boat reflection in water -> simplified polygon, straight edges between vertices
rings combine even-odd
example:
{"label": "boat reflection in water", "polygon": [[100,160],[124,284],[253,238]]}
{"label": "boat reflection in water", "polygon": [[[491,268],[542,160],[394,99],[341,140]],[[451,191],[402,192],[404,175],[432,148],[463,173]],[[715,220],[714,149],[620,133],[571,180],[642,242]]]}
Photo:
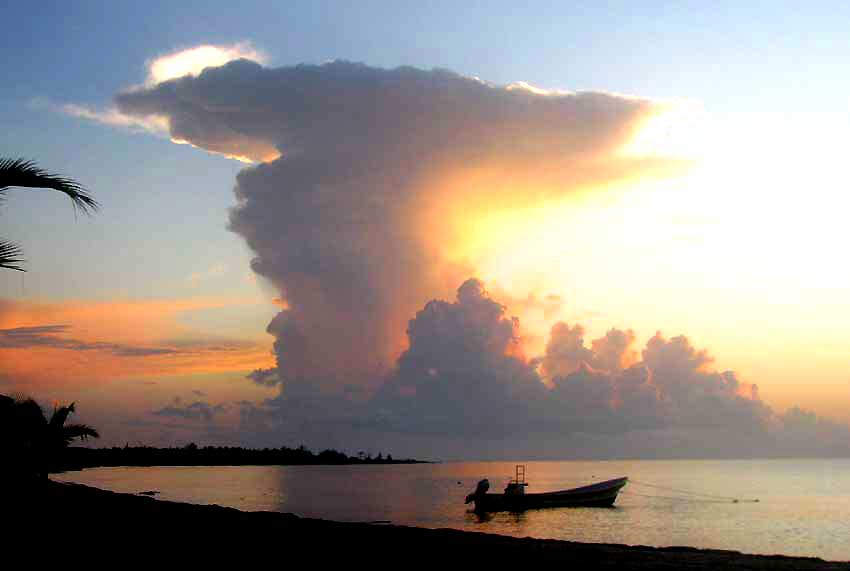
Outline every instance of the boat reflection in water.
{"label": "boat reflection in water", "polygon": [[475,511],[480,512],[511,511],[557,507],[612,507],[619,492],[626,485],[628,478],[622,477],[572,489],[540,493],[526,493],[525,465],[517,465],[515,479],[510,481],[502,494],[489,494],[489,480],[480,480],[475,491],[466,497],[466,504],[475,502]]}

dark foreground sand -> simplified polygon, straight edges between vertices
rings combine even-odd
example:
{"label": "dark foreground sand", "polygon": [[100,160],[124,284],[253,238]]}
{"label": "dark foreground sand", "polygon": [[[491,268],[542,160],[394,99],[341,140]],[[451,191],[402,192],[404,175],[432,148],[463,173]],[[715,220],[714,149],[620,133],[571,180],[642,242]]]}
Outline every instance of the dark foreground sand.
{"label": "dark foreground sand", "polygon": [[732,551],[708,550],[681,547],[659,548],[510,537],[445,529],[435,530],[389,525],[332,522],[270,512],[246,512],[218,506],[203,506],[163,501],[138,495],[119,494],[81,485],[50,483],[36,492],[12,493],[3,515],[6,531],[0,537],[0,549],[6,553],[24,553],[59,563],[74,563],[73,567],[100,567],[121,568],[154,563],[167,569],[188,565],[192,568],[238,564],[241,569],[256,565],[280,567],[325,568],[328,564],[387,569],[471,566],[556,566],[560,569],[740,569],[825,570],[850,569],[850,564],[811,558],[748,555]]}

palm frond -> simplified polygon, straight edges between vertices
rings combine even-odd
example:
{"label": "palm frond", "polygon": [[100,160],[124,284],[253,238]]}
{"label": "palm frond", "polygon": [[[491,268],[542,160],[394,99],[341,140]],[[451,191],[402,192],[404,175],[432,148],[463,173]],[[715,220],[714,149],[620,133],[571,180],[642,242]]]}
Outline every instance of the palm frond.
{"label": "palm frond", "polygon": [[74,439],[86,440],[90,437],[95,438],[99,438],[100,435],[96,429],[90,426],[83,424],[71,424],[64,427],[62,433],[66,443],[70,443]]}
{"label": "palm frond", "polygon": [[61,176],[49,173],[38,166],[32,161],[21,158],[2,158],[0,162],[0,198],[10,187],[43,188],[49,188],[66,194],[72,201],[75,208],[87,214],[99,209],[99,204],[89,193],[86,189],[74,180]]}
{"label": "palm frond", "polygon": [[0,240],[0,268],[22,271],[26,271],[18,265],[24,261],[21,255],[22,252],[20,248],[17,244],[11,242]]}
{"label": "palm frond", "polygon": [[75,403],[71,403],[71,405],[65,407],[61,407],[55,410],[50,419],[49,424],[52,429],[61,429],[64,425],[69,415],[75,411]]}
{"label": "palm frond", "polygon": [[29,397],[13,395],[15,402],[14,406],[17,417],[23,421],[28,426],[38,425],[39,426],[45,426],[48,424],[42,408],[33,398]]}

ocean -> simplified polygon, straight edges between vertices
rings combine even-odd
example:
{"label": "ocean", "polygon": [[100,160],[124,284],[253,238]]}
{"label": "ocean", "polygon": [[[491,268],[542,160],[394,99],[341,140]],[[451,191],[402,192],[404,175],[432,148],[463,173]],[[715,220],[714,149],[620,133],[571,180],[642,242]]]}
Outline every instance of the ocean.
{"label": "ocean", "polygon": [[[772,460],[650,460],[526,462],[457,462],[405,465],[98,468],[58,475],[54,478],[120,492],[159,491],[158,498],[199,504],[217,504],[245,510],[290,512],[306,517],[345,521],[380,522],[434,528],[451,528],[524,537],[548,538],[588,542],[729,549],[750,553],[814,556],[830,560],[850,560],[850,459],[780,459]],[[463,500],[481,478],[489,478],[492,491],[501,491],[518,463],[525,464],[529,492],[542,492],[579,486],[622,476],[631,478],[612,508],[568,508],[494,514],[484,517],[471,512]]]}

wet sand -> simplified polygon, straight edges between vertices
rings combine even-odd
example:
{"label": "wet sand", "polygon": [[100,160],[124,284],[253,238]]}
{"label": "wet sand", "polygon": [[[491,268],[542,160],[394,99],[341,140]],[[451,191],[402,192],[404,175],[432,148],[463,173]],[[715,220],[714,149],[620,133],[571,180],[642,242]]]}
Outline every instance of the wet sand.
{"label": "wet sand", "polygon": [[120,494],[76,484],[51,482],[35,492],[17,491],[6,504],[3,520],[14,523],[3,536],[11,550],[41,546],[54,546],[70,559],[91,566],[115,566],[152,561],[195,566],[227,563],[325,566],[324,564],[365,565],[369,568],[392,568],[457,565],[555,565],[583,569],[649,570],[654,569],[714,569],[849,570],[850,564],[810,558],[742,554],[738,552],[680,547],[661,548],[512,537],[445,529],[437,530],[382,524],[332,522],[273,512],[245,512],[230,508],[163,501],[140,495]]}

